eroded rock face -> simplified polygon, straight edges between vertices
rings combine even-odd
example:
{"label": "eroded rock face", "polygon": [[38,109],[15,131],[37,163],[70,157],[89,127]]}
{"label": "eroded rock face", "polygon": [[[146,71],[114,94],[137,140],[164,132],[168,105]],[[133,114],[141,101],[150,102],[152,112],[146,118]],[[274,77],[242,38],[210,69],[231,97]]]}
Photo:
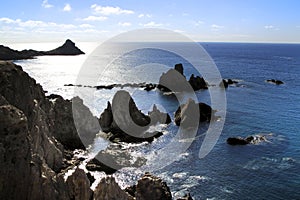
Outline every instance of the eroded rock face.
{"label": "eroded rock face", "polygon": [[68,178],[66,182],[68,188],[69,194],[69,199],[80,200],[90,200],[93,194],[92,190],[90,188],[90,182],[87,176],[84,171],[84,170],[77,168],[76,168],[75,172],[70,176]]}
{"label": "eroded rock face", "polygon": [[[53,127],[57,127],[57,119],[53,113],[54,108],[52,102],[46,98],[41,86],[18,66],[12,63],[0,61],[0,100],[1,104],[0,109],[0,169],[0,199],[69,199],[69,194],[61,172],[63,167],[64,155],[64,146],[54,138]],[[65,126],[71,126],[66,120]],[[59,119],[64,121],[64,117]],[[61,103],[63,105],[63,99]]]}
{"label": "eroded rock face", "polygon": [[158,137],[163,133],[157,132],[152,133],[146,131],[150,126],[159,123],[170,123],[170,117],[165,113],[160,112],[155,106],[153,111],[149,113],[151,115],[146,115],[139,110],[136,105],[129,93],[125,91],[121,90],[116,93],[113,99],[112,106],[109,102],[107,107],[101,115],[99,121],[101,127],[104,132],[113,134],[109,136],[109,140],[113,141],[117,139],[124,142],[142,142],[146,141],[151,142],[154,138]]}
{"label": "eroded rock face", "polygon": [[190,127],[196,126],[199,124],[197,123],[196,123],[195,119],[199,118],[199,122],[205,122],[205,121],[209,122],[211,119],[213,112],[212,108],[208,105],[204,103],[200,103],[196,104],[192,99],[189,99],[187,103],[180,106],[178,108],[175,113],[175,122],[177,126]]}
{"label": "eroded rock face", "polygon": [[94,192],[94,200],[133,200],[133,197],[131,196],[120,188],[120,187],[116,182],[114,178],[115,177],[108,177],[101,179],[100,183],[99,183]]}
{"label": "eroded rock face", "polygon": [[136,200],[160,200],[164,199],[165,200],[171,200],[172,198],[172,196],[169,188],[165,182],[164,182],[159,178],[152,175],[148,173],[146,173],[138,182],[136,187],[135,196]]}

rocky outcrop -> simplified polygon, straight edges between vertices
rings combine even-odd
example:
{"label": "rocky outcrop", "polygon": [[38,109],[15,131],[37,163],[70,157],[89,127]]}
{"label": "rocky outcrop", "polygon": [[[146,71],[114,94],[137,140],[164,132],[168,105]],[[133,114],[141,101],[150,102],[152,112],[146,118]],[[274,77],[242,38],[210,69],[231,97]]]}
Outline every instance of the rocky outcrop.
{"label": "rocky outcrop", "polygon": [[[171,92],[169,91],[176,92],[189,91],[190,89],[188,85],[187,86],[187,81],[184,75],[184,71],[183,66],[181,63],[175,65],[174,69],[171,69],[161,75],[157,88],[164,92]],[[188,82],[194,91],[202,89],[207,89],[207,85],[204,79],[203,78],[198,76],[196,78],[193,73],[189,78]]]}
{"label": "rocky outcrop", "polygon": [[139,110],[136,105],[129,93],[125,91],[121,90],[116,93],[113,98],[112,105],[108,102],[107,108],[104,111],[100,116],[99,122],[101,127],[104,132],[109,133],[108,136],[111,141],[117,140],[125,142],[142,142],[146,141],[151,142],[154,138],[158,137],[163,133],[157,132],[147,132],[150,126],[159,123],[163,124],[170,122],[170,117],[165,113],[160,112],[155,106],[154,109],[156,109],[149,113],[151,115],[146,115]]}
{"label": "rocky outcrop", "polygon": [[76,46],[74,42],[73,42],[69,39],[67,39],[63,45],[55,49],[48,51],[43,52],[45,56],[46,55],[77,55],[84,54],[84,52],[82,51]]}
{"label": "rocky outcrop", "polygon": [[219,85],[220,85],[220,87],[228,88],[229,85],[237,84],[239,82],[231,79],[222,79],[222,83],[221,81]]}
{"label": "rocky outcrop", "polygon": [[145,173],[145,174],[138,182],[136,186],[135,196],[136,200],[150,200],[148,199],[155,200],[163,200],[161,199],[167,200],[171,200],[172,198],[172,196],[169,188],[165,182],[164,182],[159,178],[152,175],[148,173]]}
{"label": "rocky outcrop", "polygon": [[107,174],[112,174],[119,170],[120,169],[126,167],[133,167],[137,168],[140,167],[146,163],[146,159],[144,157],[134,156],[129,153],[130,152],[123,148],[121,148],[119,144],[110,144],[105,150],[101,150],[95,157],[87,163],[86,168],[90,171],[102,171],[106,173]]}
{"label": "rocky outcrop", "polygon": [[0,45],[0,60],[17,60],[28,59],[32,59],[37,56],[50,55],[76,55],[85,54],[79,48],[75,46],[75,43],[68,39],[62,46],[50,51],[38,51],[30,49],[31,50],[26,50],[18,51],[2,45]]}
{"label": "rocky outcrop", "polygon": [[84,170],[77,168],[76,169],[71,176],[68,177],[66,182],[69,193],[69,199],[88,200],[90,200],[93,194],[93,192],[90,188],[90,182],[87,176],[84,171]]}
{"label": "rocky outcrop", "polygon": [[202,89],[208,89],[207,85],[204,79],[204,78],[197,76],[195,78],[194,74],[192,74],[189,80],[190,85],[191,85],[195,92],[196,91]]}
{"label": "rocky outcrop", "polygon": [[[0,199],[69,199],[69,191],[63,178],[64,160],[67,159],[65,155],[65,147],[53,136],[63,132],[57,130],[57,134],[54,133],[54,127],[58,127],[57,124],[59,120],[65,122],[58,126],[64,129],[72,125],[62,117],[58,120],[59,116],[56,116],[53,110],[55,110],[53,102],[46,98],[42,87],[24,72],[21,67],[9,62],[0,61],[0,100],[1,104],[0,109],[0,170]],[[55,104],[61,104],[66,103],[61,100],[62,101]]]}
{"label": "rocky outcrop", "polygon": [[266,82],[272,83],[278,85],[284,84],[284,82],[280,80],[270,79],[266,80]]}
{"label": "rocky outcrop", "polygon": [[134,198],[120,188],[120,187],[116,182],[114,178],[109,176],[110,177],[108,177],[101,179],[100,183],[99,183],[94,192],[94,200],[133,200]]}
{"label": "rocky outcrop", "polygon": [[195,101],[191,99],[189,99],[187,103],[179,106],[175,113],[175,124],[178,126],[188,127],[198,125],[198,123],[194,120],[199,117],[199,122],[208,122],[210,121],[213,114],[213,112],[212,108],[208,105],[204,103],[195,103]]}
{"label": "rocky outcrop", "polygon": [[258,144],[264,141],[267,141],[266,136],[262,135],[251,135],[253,136],[249,136],[245,138],[239,137],[231,137],[227,139],[227,143],[230,145],[241,145],[254,144]]}

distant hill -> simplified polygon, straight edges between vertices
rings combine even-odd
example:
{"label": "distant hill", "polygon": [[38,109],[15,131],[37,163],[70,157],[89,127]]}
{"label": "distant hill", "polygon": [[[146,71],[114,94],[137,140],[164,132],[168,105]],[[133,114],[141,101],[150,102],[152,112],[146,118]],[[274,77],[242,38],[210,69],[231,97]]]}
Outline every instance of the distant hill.
{"label": "distant hill", "polygon": [[55,49],[48,51],[38,51],[30,49],[31,50],[26,50],[18,51],[2,45],[0,45],[0,60],[15,60],[28,59],[32,59],[36,56],[51,55],[77,55],[84,54],[84,52],[79,49],[70,39],[67,39],[63,45]]}

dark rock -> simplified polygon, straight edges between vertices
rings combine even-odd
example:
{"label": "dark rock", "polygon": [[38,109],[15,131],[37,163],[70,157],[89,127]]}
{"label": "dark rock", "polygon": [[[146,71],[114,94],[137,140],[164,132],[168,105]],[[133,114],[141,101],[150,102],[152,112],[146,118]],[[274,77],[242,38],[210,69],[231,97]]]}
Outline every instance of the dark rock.
{"label": "dark rock", "polygon": [[182,63],[178,63],[177,65],[176,63],[174,69],[180,73],[182,75],[184,75],[184,71]]}
{"label": "dark rock", "polygon": [[134,186],[130,186],[126,188],[125,187],[125,192],[126,192],[133,197],[135,197],[136,187],[136,185],[132,185]]}
{"label": "dark rock", "polygon": [[212,108],[208,105],[204,103],[200,103],[196,104],[192,99],[189,99],[187,103],[179,106],[175,113],[175,123],[177,126],[181,125],[179,126],[183,125],[183,127],[197,126],[198,124],[195,119],[198,118],[199,118],[199,122],[205,122],[205,121],[209,122],[211,119],[213,112]]}
{"label": "dark rock", "polygon": [[189,80],[189,82],[192,87],[195,91],[202,89],[206,89],[208,88],[206,83],[204,79],[204,78],[197,76],[198,77],[194,77],[194,74],[192,74]]}
{"label": "dark rock", "polygon": [[89,178],[90,186],[94,183],[95,179],[96,180],[93,175],[89,172],[87,173],[86,173],[88,180]]}
{"label": "dark rock", "polygon": [[238,137],[234,137],[236,138],[229,138],[227,139],[227,143],[231,145],[244,145],[249,144],[249,140],[248,142],[246,139]]}
{"label": "dark rock", "polygon": [[149,83],[151,84],[146,84],[144,90],[149,91],[150,91],[156,88],[156,85],[154,84]]}
{"label": "dark rock", "polygon": [[220,84],[220,87],[228,88],[229,83],[228,83],[224,78]]}
{"label": "dark rock", "polygon": [[110,176],[102,179],[95,189],[94,194],[94,200],[133,200],[134,198],[120,188],[120,187],[116,182],[114,177],[110,177]]}
{"label": "dark rock", "polygon": [[254,136],[249,136],[245,138],[237,137],[231,137],[227,139],[227,143],[230,145],[241,145],[254,144],[258,144],[264,141],[267,141],[265,136],[263,135],[252,135]]}
{"label": "dark rock", "polygon": [[150,125],[154,125],[150,122],[157,123],[157,122],[164,123],[169,122],[167,115],[157,110],[152,112],[153,119],[152,121],[151,116],[146,115],[139,110],[136,105],[129,93],[122,90],[117,92],[114,96],[112,106],[109,102],[107,107],[104,111],[100,116],[99,122],[103,132],[110,133],[113,135],[109,135],[109,140],[113,141],[120,140],[118,141],[138,143],[146,141],[151,142],[155,138],[161,136],[162,132],[147,132]]}
{"label": "dark rock", "polygon": [[76,46],[74,42],[73,42],[69,39],[67,39],[63,45],[55,49],[49,51],[45,51],[44,54],[45,55],[77,55],[84,54],[84,52],[82,51],[77,47]]}
{"label": "dark rock", "polygon": [[279,85],[284,84],[284,82],[280,80],[270,79],[268,79],[267,82],[277,84],[275,85]]}
{"label": "dark rock", "polygon": [[234,84],[235,83],[232,79],[228,79],[227,81],[228,85]]}
{"label": "dark rock", "polygon": [[187,194],[183,197],[176,199],[179,200],[193,200],[193,199],[190,194],[189,192],[188,194]]}
{"label": "dark rock", "polygon": [[152,175],[148,173],[144,173],[146,174],[139,180],[138,181],[136,188],[135,196],[136,200],[150,200],[148,199],[155,200],[171,200],[172,198],[172,196],[169,188],[165,182],[164,182],[159,178]]}
{"label": "dark rock", "polygon": [[68,177],[66,182],[69,193],[69,199],[87,200],[91,199],[91,198],[93,194],[92,190],[90,188],[90,182],[87,176],[83,170],[77,167],[73,174]]}
{"label": "dark rock", "polygon": [[106,173],[107,174],[111,174],[115,173],[118,169],[115,169],[106,165],[100,161],[100,157],[99,159],[95,158],[94,158],[88,162],[86,166],[86,169],[90,171],[102,171]]}

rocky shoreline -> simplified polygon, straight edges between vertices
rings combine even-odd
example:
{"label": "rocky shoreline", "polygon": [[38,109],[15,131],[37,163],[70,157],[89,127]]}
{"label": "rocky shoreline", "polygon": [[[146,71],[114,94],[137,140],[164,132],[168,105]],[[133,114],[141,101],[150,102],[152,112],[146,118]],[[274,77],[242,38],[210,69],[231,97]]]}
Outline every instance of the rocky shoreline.
{"label": "rocky shoreline", "polygon": [[[89,109],[85,106],[80,98],[76,97],[70,100],[66,100],[58,95],[54,95],[46,96],[41,86],[23,70],[21,66],[16,65],[12,62],[0,61],[0,135],[0,199],[78,199],[82,200],[95,199],[107,200],[114,199],[147,199],[151,200],[168,199],[173,199],[170,190],[166,184],[159,178],[147,173],[139,179],[136,186],[122,190],[110,175],[102,180],[93,192],[90,187],[94,179],[91,175],[78,167],[83,160],[75,157],[73,153],[73,149],[85,149],[86,144],[90,144],[94,139],[99,131],[96,127],[79,131],[87,134],[86,141],[82,141],[82,137],[79,137],[74,123],[72,112],[72,102],[79,105],[80,111],[84,113],[86,121],[101,120],[93,116]],[[149,116],[145,115],[145,119],[154,119],[163,123],[170,122],[169,118],[162,113],[155,106]],[[65,180],[65,172],[75,167],[75,171]],[[141,114],[132,102],[133,113],[137,115]],[[188,194],[186,199],[192,199]]]}

